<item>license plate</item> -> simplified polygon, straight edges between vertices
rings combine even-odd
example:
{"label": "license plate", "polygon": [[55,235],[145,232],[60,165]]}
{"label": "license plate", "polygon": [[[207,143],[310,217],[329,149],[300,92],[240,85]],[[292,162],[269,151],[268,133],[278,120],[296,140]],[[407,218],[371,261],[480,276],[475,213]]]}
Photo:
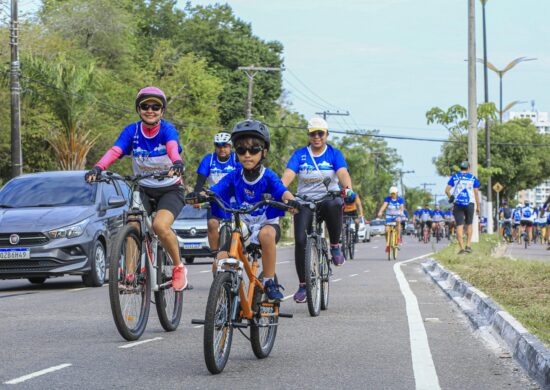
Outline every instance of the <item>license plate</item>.
{"label": "license plate", "polygon": [[199,243],[184,243],[183,246],[184,249],[201,249],[202,247],[203,246]]}
{"label": "license plate", "polygon": [[13,259],[29,259],[30,257],[30,249],[26,248],[12,248],[8,249],[0,249],[0,260]]}

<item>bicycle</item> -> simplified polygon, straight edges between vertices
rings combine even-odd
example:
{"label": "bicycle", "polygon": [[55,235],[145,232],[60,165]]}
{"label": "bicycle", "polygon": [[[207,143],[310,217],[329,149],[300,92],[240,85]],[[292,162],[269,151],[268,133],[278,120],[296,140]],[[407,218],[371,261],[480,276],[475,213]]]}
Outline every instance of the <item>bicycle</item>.
{"label": "bicycle", "polygon": [[332,273],[330,265],[327,240],[323,237],[323,221],[319,218],[318,211],[319,206],[323,201],[342,196],[340,191],[330,191],[320,199],[312,199],[304,195],[294,195],[305,203],[305,207],[309,207],[313,214],[312,219],[312,226],[314,223],[316,227],[310,226],[311,233],[307,233],[304,267],[307,303],[310,316],[314,317],[319,315],[321,310],[328,310],[330,286],[330,277]]}
{"label": "bicycle", "polygon": [[424,243],[428,243],[430,239],[430,229],[428,225],[428,222],[424,222],[423,233],[423,241]]}
{"label": "bicycle", "polygon": [[[207,191],[207,201],[213,200],[225,211],[231,214],[233,223],[223,226],[232,226],[228,258],[218,259],[215,277],[209,292],[204,319],[193,319],[191,323],[204,325],[203,346],[206,366],[212,374],[221,373],[224,369],[229,357],[233,335],[233,329],[237,328],[250,342],[255,356],[260,359],[268,357],[274,345],[279,318],[292,318],[293,314],[284,314],[279,311],[280,302],[269,303],[263,289],[262,274],[256,275],[259,265],[259,260],[262,256],[260,246],[256,244],[246,245],[240,215],[251,213],[263,205],[268,205],[287,211],[290,207],[282,203],[270,200],[268,196],[264,196],[263,200],[253,205],[236,209],[228,207],[212,192]],[[243,334],[242,328],[250,328],[250,338]],[[248,283],[244,282],[246,276]]]}
{"label": "bicycle", "polygon": [[355,230],[352,230],[352,223],[354,227],[355,222],[353,217],[349,216],[344,216],[343,219],[344,222],[342,232],[342,247],[343,253],[345,258],[351,260],[354,258],[355,244],[355,234],[356,236]]}
{"label": "bicycle", "polygon": [[393,260],[397,260],[398,244],[398,239],[397,235],[396,222],[389,222],[385,224],[390,228],[386,234],[387,239],[386,240],[386,245],[388,256],[388,261],[390,261],[393,256]]}
{"label": "bicycle", "polygon": [[[155,304],[161,326],[168,332],[176,330],[178,326],[182,315],[183,291],[174,291],[172,287],[172,279],[173,261],[167,252],[160,244],[159,239],[152,227],[153,214],[149,215],[142,203],[139,188],[139,180],[151,177],[161,180],[168,176],[168,170],[145,173],[131,176],[121,176],[113,172],[105,171],[99,181],[121,180],[126,182],[131,189],[130,194],[130,209],[124,213],[124,225],[116,236],[110,256],[109,279],[109,295],[112,314],[117,329],[123,338],[129,341],[138,340],[145,330],[149,315],[151,299],[151,289],[154,293]],[[139,224],[139,229],[130,222]],[[151,199],[151,205],[154,210],[154,203]]]}

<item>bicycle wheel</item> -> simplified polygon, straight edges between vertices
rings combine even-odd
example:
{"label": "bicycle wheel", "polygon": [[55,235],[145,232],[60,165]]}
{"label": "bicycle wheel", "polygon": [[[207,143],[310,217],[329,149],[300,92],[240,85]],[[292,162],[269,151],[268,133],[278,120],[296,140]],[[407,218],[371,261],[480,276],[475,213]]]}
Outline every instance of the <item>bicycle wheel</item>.
{"label": "bicycle wheel", "polygon": [[393,238],[394,232],[393,228],[390,227],[390,228],[387,234],[389,235],[387,242],[388,249],[387,253],[388,257],[388,261],[392,260],[391,259],[391,255],[393,243]]}
{"label": "bicycle wheel", "polygon": [[348,230],[349,234],[348,247],[348,251],[349,259],[352,260],[354,259],[355,241],[355,234],[354,232],[352,233],[351,229]]}
{"label": "bicycle wheel", "polygon": [[342,253],[345,259],[347,260],[349,259],[348,252],[348,242],[347,225],[344,225],[341,235],[341,247]]}
{"label": "bicycle wheel", "polygon": [[227,362],[230,352],[233,333],[233,328],[231,325],[231,308],[233,296],[231,289],[232,279],[229,273],[224,272],[217,274],[211,286],[209,294],[206,308],[204,332],[204,350],[205,362],[209,371],[213,374],[217,374],[222,372]]}
{"label": "bicycle wheel", "polygon": [[142,241],[137,229],[131,225],[125,225],[116,237],[111,253],[109,275],[109,291],[110,303],[114,321],[119,333],[128,341],[137,340],[144,332],[149,317],[151,287],[149,269],[146,265],[141,266],[142,248]]}
{"label": "bicycle wheel", "polygon": [[[267,302],[264,290],[256,285],[254,292],[252,303],[252,309],[255,314],[254,318],[255,322],[251,325],[250,332],[250,339],[253,351],[256,357],[260,359],[268,357],[274,345],[278,326],[278,316],[275,312],[275,305]],[[278,283],[276,275],[275,277],[275,283]],[[262,275],[258,278],[262,281]]]}
{"label": "bicycle wheel", "polygon": [[392,235],[391,252],[393,260],[396,260],[397,258],[398,247],[397,238],[397,233],[395,230]]}
{"label": "bicycle wheel", "polygon": [[157,255],[157,283],[159,287],[159,291],[154,292],[156,309],[160,322],[165,331],[173,331],[177,329],[182,315],[183,295],[183,291],[176,291],[172,288],[171,279],[172,281],[173,262],[171,258],[159,244]]}
{"label": "bicycle wheel", "polygon": [[225,223],[221,226],[219,233],[219,242],[218,249],[221,250],[226,250],[228,251],[230,246],[231,240],[231,227],[229,224]]}
{"label": "bicycle wheel", "polygon": [[322,239],[322,250],[318,252],[319,254],[320,273],[321,283],[321,310],[327,310],[329,302],[330,282],[330,269],[328,257],[328,250],[326,240]]}
{"label": "bicycle wheel", "polygon": [[317,241],[315,237],[311,236],[307,238],[305,259],[304,266],[304,270],[306,285],[306,292],[308,308],[310,316],[318,316],[320,312],[321,288],[319,266],[319,252],[317,246]]}

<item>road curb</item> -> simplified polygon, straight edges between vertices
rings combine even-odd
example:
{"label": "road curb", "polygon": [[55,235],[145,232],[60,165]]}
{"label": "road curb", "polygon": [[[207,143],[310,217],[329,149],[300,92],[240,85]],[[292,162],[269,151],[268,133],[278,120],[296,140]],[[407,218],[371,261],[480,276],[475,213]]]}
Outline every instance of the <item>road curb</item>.
{"label": "road curb", "polygon": [[429,259],[422,264],[422,268],[443,291],[457,304],[470,320],[475,328],[490,327],[504,340],[515,360],[527,371],[528,375],[541,385],[543,389],[550,390],[550,350],[545,347],[540,340],[531,334],[512,316],[485,294],[460,278],[457,274],[450,272],[433,259]]}

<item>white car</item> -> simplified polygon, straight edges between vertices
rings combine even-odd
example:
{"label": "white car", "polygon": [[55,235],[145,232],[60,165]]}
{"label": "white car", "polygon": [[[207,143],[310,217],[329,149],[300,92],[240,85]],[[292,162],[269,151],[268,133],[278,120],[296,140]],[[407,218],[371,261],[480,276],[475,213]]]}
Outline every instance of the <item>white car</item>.
{"label": "white car", "polygon": [[[363,242],[370,242],[371,238],[371,229],[370,225],[368,221],[365,221],[364,216],[359,218],[358,241]],[[355,229],[355,224],[351,224],[351,229],[354,233]]]}
{"label": "white car", "polygon": [[385,221],[382,219],[377,219],[379,218],[375,219],[370,222],[371,228],[371,235],[384,235],[385,233]]}
{"label": "white car", "polygon": [[192,264],[196,257],[211,257],[211,252],[208,241],[207,230],[207,209],[197,208],[186,204],[174,222],[172,226],[176,233],[180,250],[180,254],[187,264]]}

